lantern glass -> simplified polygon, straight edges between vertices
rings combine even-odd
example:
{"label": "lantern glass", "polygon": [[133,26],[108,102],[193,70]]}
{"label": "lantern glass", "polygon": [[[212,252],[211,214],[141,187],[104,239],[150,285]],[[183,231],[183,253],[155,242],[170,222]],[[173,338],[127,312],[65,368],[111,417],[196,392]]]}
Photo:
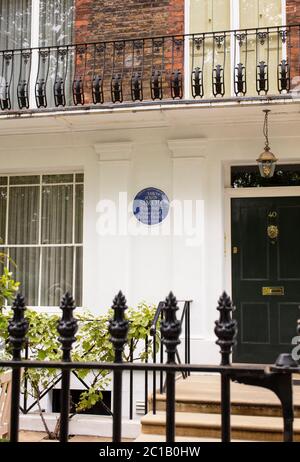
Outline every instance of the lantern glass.
{"label": "lantern glass", "polygon": [[265,178],[269,178],[273,177],[275,170],[275,166],[276,166],[274,161],[263,161],[258,163],[260,174],[261,176]]}

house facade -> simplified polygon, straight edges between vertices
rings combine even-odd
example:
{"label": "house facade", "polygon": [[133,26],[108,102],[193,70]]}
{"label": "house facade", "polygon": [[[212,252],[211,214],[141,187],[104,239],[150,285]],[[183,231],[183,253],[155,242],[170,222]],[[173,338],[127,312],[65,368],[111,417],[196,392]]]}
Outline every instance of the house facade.
{"label": "house facade", "polygon": [[[160,0],[156,1],[66,0],[1,1],[0,43],[1,94],[0,133],[0,211],[1,247],[18,266],[13,269],[30,306],[52,311],[66,290],[73,292],[78,306],[103,314],[117,291],[122,288],[131,306],[143,301],[157,304],[171,289],[179,300],[192,300],[191,323],[192,362],[210,363],[219,360],[213,332],[217,299],[224,289],[233,296],[240,327],[235,359],[240,362],[273,362],[280,351],[290,352],[298,313],[298,295],[300,248],[298,233],[300,222],[299,84],[300,66],[300,3],[294,0]],[[260,177],[256,161],[264,146],[263,123],[265,109],[269,109],[269,141],[278,160],[274,177],[268,181]]]}

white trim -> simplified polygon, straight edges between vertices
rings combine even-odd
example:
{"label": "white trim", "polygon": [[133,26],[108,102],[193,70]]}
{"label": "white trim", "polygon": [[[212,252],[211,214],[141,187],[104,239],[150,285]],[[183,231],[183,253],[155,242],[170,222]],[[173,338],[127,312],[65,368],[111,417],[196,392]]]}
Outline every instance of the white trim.
{"label": "white trim", "polygon": [[128,141],[121,141],[119,142],[107,143],[99,144],[95,144],[94,147],[95,150],[98,155],[98,162],[117,161],[127,161],[131,160],[133,146],[132,142]]}
{"label": "white trim", "polygon": [[225,272],[224,277],[224,283],[225,289],[230,295],[232,292],[232,253],[231,230],[231,198],[243,198],[276,197],[289,197],[300,196],[300,186],[287,186],[285,187],[237,188],[224,188],[224,268]]}
{"label": "white trim", "polygon": [[[191,71],[190,66],[190,40],[186,37],[185,41],[184,42],[184,70],[185,68],[184,77],[184,98],[189,100],[191,91],[190,86],[190,75]],[[185,2],[184,9],[184,32],[185,34],[189,33],[190,27],[190,10],[191,6],[190,4],[190,0],[186,0]]]}
{"label": "white trim", "polygon": [[168,147],[172,154],[172,158],[185,158],[183,159],[192,158],[203,158],[205,154],[208,140],[204,138],[187,139],[169,140],[167,142]]}

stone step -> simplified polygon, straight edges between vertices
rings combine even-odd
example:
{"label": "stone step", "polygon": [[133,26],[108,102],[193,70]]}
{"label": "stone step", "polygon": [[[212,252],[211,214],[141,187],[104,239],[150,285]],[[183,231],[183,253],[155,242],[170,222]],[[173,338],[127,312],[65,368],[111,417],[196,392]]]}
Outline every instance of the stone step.
{"label": "stone step", "polygon": [[[165,435],[151,434],[144,434],[142,433],[139,437],[135,439],[135,442],[142,442],[146,443],[151,442],[166,442],[166,438]],[[202,438],[190,437],[176,436],[175,441],[176,442],[188,442],[192,443],[203,442],[220,442],[220,439],[214,438]]]}
{"label": "stone step", "polygon": [[[241,415],[245,416],[250,415],[255,416],[278,417],[282,417],[282,411],[280,403],[269,404],[269,403],[262,404],[253,402],[240,402],[232,399],[231,406],[231,411],[232,415]],[[221,412],[219,399],[216,401],[192,397],[180,396],[180,395],[176,397],[176,412],[219,414]],[[158,394],[156,401],[156,411],[166,411],[166,396]],[[296,418],[300,418],[300,406],[294,406],[294,413]],[[152,398],[149,399],[149,410],[153,410],[153,405]]]}
{"label": "stone step", "polygon": [[[232,439],[252,441],[283,441],[283,419],[280,417],[267,417],[232,415],[231,422]],[[217,414],[207,413],[207,414],[179,412],[176,415],[176,435],[181,437],[210,438],[220,438],[221,430],[221,416]],[[141,419],[141,434],[152,434],[165,435],[165,412],[160,411],[155,414],[149,413]],[[294,440],[300,442],[300,419],[295,419],[294,424]]]}
{"label": "stone step", "polygon": [[[193,375],[185,380],[179,380],[176,384],[176,412],[215,414],[220,414],[220,377],[216,375]],[[250,415],[255,416],[278,417],[282,416],[281,406],[278,398],[271,391],[258,387],[249,386],[236,383],[231,383],[231,393],[232,415]],[[300,418],[300,386],[294,385],[294,410],[296,418]],[[157,411],[165,411],[166,401],[166,395],[158,393],[156,397],[156,407]],[[152,410],[152,398],[149,399],[149,409]]]}
{"label": "stone step", "polygon": [[[144,434],[142,433],[139,437],[135,439],[135,442],[141,442],[145,443],[152,442],[158,442],[162,443],[167,441],[165,435],[151,434]],[[212,442],[216,443],[221,442],[221,438],[201,438],[191,437],[185,436],[187,437],[176,436],[175,441],[176,442],[187,442],[191,443],[206,442]],[[248,442],[245,440],[232,440],[232,442]],[[250,442],[255,442],[253,441],[247,441]]]}

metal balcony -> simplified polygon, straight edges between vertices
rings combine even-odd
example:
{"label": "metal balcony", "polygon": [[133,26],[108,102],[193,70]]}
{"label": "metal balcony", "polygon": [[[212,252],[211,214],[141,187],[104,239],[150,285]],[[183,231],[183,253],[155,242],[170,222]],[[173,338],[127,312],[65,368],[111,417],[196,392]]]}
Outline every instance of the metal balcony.
{"label": "metal balcony", "polygon": [[229,98],[236,100],[256,98],[273,98],[295,93],[300,85],[300,24],[295,25],[170,36],[139,38],[124,40],[34,48],[7,50],[0,50],[0,102],[2,111],[7,112],[78,107],[104,107],[128,104],[135,105],[145,101],[169,102],[173,100],[198,101],[217,101]]}

